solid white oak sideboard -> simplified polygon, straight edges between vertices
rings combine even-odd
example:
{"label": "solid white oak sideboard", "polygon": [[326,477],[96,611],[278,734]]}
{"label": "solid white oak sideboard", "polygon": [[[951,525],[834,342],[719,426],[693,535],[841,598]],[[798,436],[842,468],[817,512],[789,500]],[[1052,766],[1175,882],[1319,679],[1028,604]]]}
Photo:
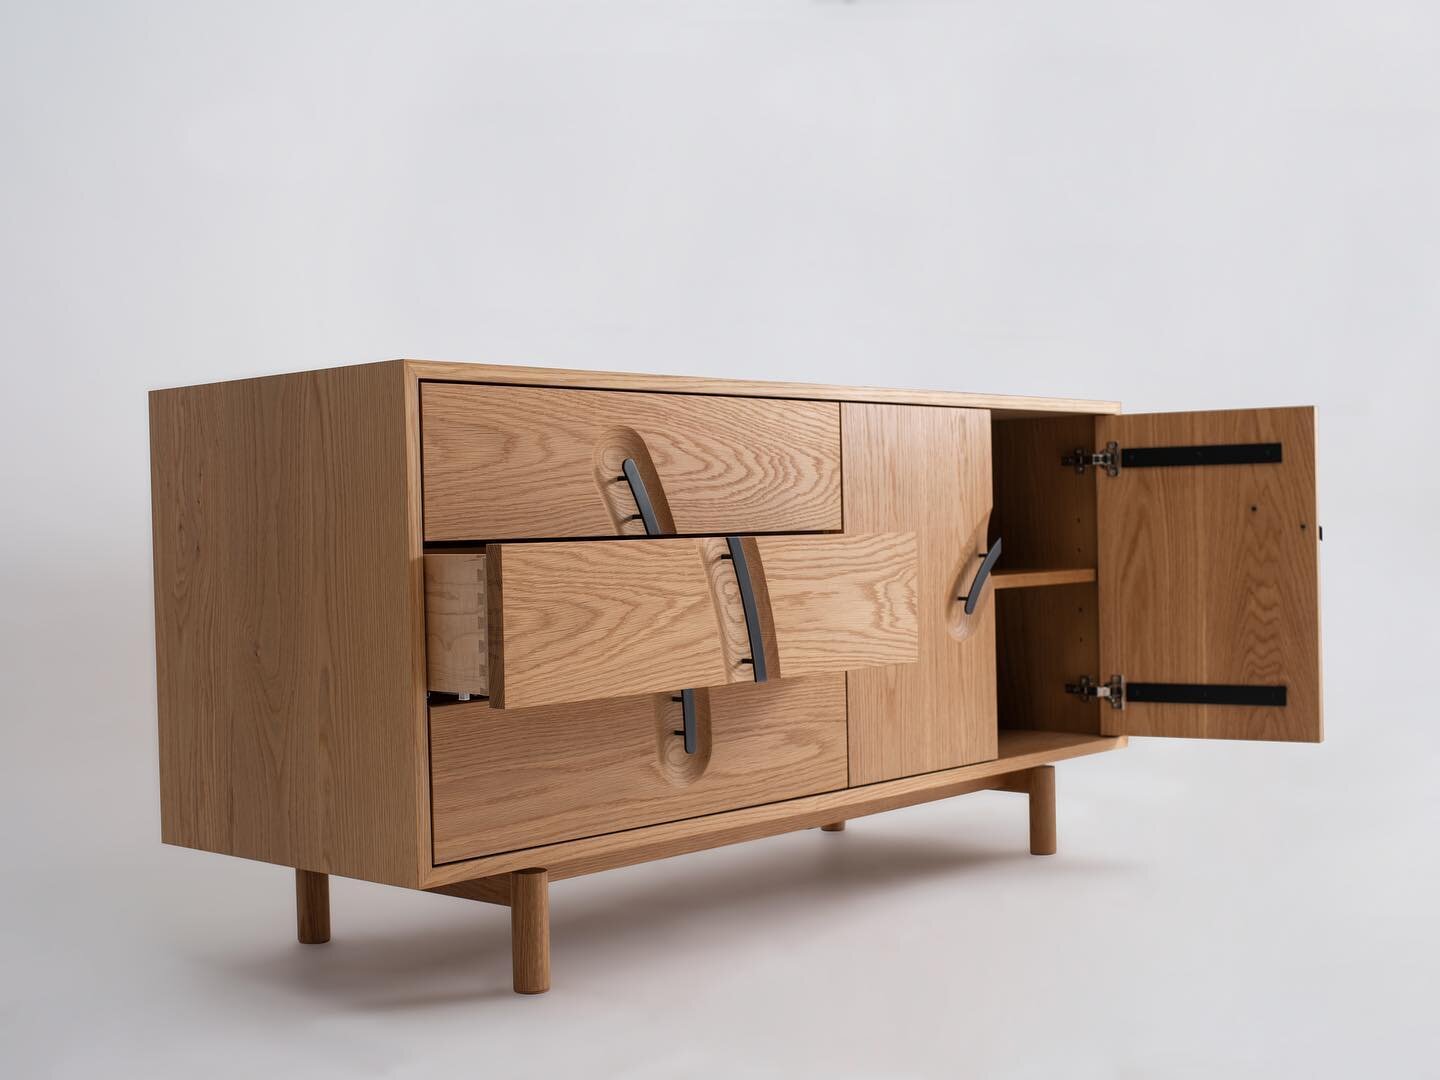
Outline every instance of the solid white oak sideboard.
{"label": "solid white oak sideboard", "polygon": [[157,391],[150,395],[162,834],[164,842],[295,867],[299,940],[329,940],[328,874],[509,905],[515,990],[549,989],[548,886],[559,879],[800,829],[841,830],[849,818],[989,788],[1028,794],[1032,853],[1055,852],[1054,763],[1124,746],[1127,735],[1318,742],[1322,737],[1314,416],[1310,407],[1123,416],[1115,403],[404,361]]}

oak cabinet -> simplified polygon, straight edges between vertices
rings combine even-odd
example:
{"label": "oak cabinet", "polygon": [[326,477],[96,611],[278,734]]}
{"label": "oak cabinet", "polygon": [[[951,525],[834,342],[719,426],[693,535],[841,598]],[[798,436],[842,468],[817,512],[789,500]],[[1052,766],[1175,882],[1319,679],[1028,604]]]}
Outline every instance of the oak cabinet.
{"label": "oak cabinet", "polygon": [[548,881],[792,830],[822,826],[913,803],[993,788],[1029,795],[1034,852],[1054,851],[1054,762],[1121,747],[1129,735],[1319,741],[1321,721],[1313,410],[1303,408],[1129,416],[1108,402],[857,389],[400,361],[154,392],[151,413],[162,839],[296,868],[300,939],[327,939],[329,873],[511,906],[517,990],[548,989]]}

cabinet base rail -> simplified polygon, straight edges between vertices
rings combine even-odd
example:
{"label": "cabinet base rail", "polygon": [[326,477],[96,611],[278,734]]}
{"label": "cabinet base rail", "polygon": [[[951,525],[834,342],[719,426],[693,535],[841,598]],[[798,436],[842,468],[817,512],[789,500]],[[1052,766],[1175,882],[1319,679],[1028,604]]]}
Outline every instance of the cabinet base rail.
{"label": "cabinet base rail", "polygon": [[[550,990],[549,874],[545,868],[531,867],[430,888],[432,892],[511,908],[512,986],[517,994],[540,994]],[[1031,855],[1051,855],[1056,853],[1056,811],[1054,766],[1042,765],[977,779],[956,795],[991,789],[1028,795],[1030,848]],[[330,940],[329,888],[327,874],[297,869],[297,922],[299,942],[312,945]],[[844,832],[847,821],[835,820],[819,826],[823,832]],[[852,817],[867,814],[863,805],[852,809]],[[883,807],[868,812],[883,812]]]}

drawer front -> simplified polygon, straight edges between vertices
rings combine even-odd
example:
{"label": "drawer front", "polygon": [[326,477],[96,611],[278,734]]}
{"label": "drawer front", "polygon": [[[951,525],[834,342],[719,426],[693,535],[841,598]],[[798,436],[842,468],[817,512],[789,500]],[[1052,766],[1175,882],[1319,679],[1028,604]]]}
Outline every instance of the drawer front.
{"label": "drawer front", "polygon": [[633,484],[624,477],[624,461],[631,460],[663,534],[692,534],[833,531],[842,529],[839,408],[838,403],[437,383],[421,385],[424,536],[430,541],[532,539],[645,535]]}
{"label": "drawer front", "polygon": [[519,710],[496,710],[474,702],[431,708],[431,738],[434,859],[437,864],[840,789],[847,786],[845,676],[829,675],[762,685],[738,684],[701,692],[698,753],[687,755],[675,731],[680,727],[679,707],[666,694]]}
{"label": "drawer front", "polygon": [[913,662],[917,657],[916,545],[913,533],[858,535],[817,535],[557,542],[488,545],[483,553],[434,553],[426,557],[429,688],[440,692],[486,694],[493,708],[508,709],[800,677],[859,668]]}

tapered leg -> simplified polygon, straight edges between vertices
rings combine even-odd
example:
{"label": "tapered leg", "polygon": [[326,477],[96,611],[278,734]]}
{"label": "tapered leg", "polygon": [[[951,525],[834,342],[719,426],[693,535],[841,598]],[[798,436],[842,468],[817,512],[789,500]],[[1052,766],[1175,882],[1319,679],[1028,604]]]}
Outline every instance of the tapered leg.
{"label": "tapered leg", "polygon": [[511,873],[511,906],[513,985],[515,992],[523,994],[544,993],[550,989],[550,970],[548,872],[543,869],[526,869]]}
{"label": "tapered leg", "polygon": [[296,895],[297,937],[300,943],[309,944],[327,943],[331,938],[328,875],[323,873],[296,869]]}
{"label": "tapered leg", "polygon": [[1055,771],[1053,766],[1045,765],[1029,770],[1029,804],[1030,850],[1032,855],[1051,855],[1056,853],[1057,846]]}
{"label": "tapered leg", "polygon": [[821,826],[821,830],[827,832],[843,832],[846,827],[846,822],[842,820]]}

